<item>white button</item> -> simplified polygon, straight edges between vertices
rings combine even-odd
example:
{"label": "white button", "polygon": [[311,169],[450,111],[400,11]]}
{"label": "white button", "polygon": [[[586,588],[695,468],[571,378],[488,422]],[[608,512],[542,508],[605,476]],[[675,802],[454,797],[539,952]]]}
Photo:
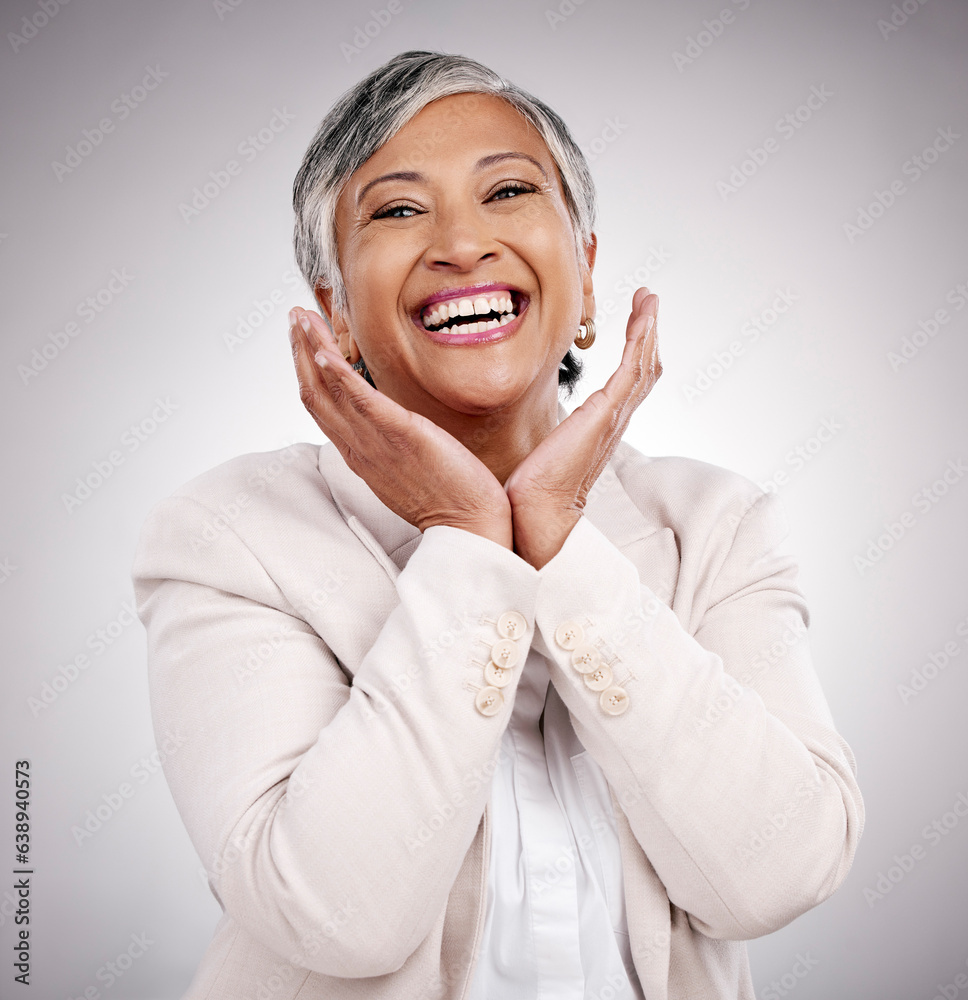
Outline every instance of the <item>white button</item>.
{"label": "white button", "polygon": [[496,688],[502,688],[509,683],[513,672],[507,668],[501,667],[493,663],[488,663],[485,668],[484,673],[484,677],[488,684]]}
{"label": "white button", "polygon": [[500,690],[492,686],[488,686],[479,690],[475,698],[475,704],[479,712],[486,716],[492,716],[500,710],[504,702],[503,696]]}
{"label": "white button", "polygon": [[603,664],[591,673],[583,674],[583,681],[588,688],[594,691],[601,691],[609,687],[612,683],[613,674],[609,666]]}
{"label": "white button", "polygon": [[573,650],[571,660],[572,664],[577,671],[583,674],[591,673],[597,669],[601,664],[601,656],[597,649],[593,646],[588,644],[583,644],[578,646]]}
{"label": "white button", "polygon": [[567,621],[562,623],[556,628],[555,635],[555,641],[562,648],[568,650],[572,650],[581,643],[584,637],[584,633],[582,627],[576,622]]}
{"label": "white button", "polygon": [[503,638],[514,639],[519,638],[525,634],[527,630],[527,621],[523,615],[515,611],[508,611],[501,615],[497,624],[497,631]]}
{"label": "white button", "polygon": [[629,698],[627,692],[622,688],[618,686],[614,686],[606,689],[600,695],[600,704],[602,708],[607,714],[615,716],[619,715],[625,712],[629,704]]}
{"label": "white button", "polygon": [[491,648],[491,660],[498,666],[506,668],[511,668],[515,666],[519,659],[519,648],[513,640],[505,639],[494,644]]}

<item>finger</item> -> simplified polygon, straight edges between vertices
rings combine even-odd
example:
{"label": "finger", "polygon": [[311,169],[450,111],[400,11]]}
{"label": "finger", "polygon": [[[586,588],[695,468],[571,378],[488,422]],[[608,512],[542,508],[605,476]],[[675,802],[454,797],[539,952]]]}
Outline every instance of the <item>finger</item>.
{"label": "finger", "polygon": [[654,381],[657,356],[657,324],[658,296],[640,288],[636,293],[637,302],[629,318],[622,358],[615,375],[620,376],[624,372],[628,378],[609,379],[605,387],[611,392],[617,390],[628,396],[634,396],[636,388],[644,384],[649,388]]}
{"label": "finger", "polygon": [[333,404],[343,418],[358,432],[372,429],[374,409],[380,406],[379,399],[385,399],[350,366],[341,355],[326,349],[319,349],[313,359],[328,390]]}
{"label": "finger", "polygon": [[[338,351],[325,346],[315,352],[313,362],[318,370],[318,382],[328,392],[330,407],[326,418],[336,422],[336,429],[349,447],[363,460],[371,463],[381,461],[377,456],[388,450],[398,451],[402,446],[412,444],[413,415],[369,384],[346,360]],[[333,345],[333,339],[324,335],[322,318],[309,312],[299,316],[298,326],[307,339],[316,334],[321,334],[321,339]]]}
{"label": "finger", "polygon": [[643,286],[638,288],[633,295],[632,305],[633,313],[640,308],[645,298],[652,294],[648,287]]}
{"label": "finger", "polygon": [[659,296],[643,287],[638,289],[633,297],[633,305],[627,326],[627,340],[633,335],[633,327],[637,321],[645,321],[645,317],[652,316],[654,323],[657,319]]}
{"label": "finger", "polygon": [[297,321],[290,326],[289,333],[301,401],[322,431],[342,451],[347,445],[338,422],[339,416],[333,404],[331,391],[319,367],[313,359],[313,348],[306,332]]}
{"label": "finger", "polygon": [[656,320],[658,297],[644,288],[636,292],[637,301],[627,326],[627,337],[619,366],[600,391],[607,404],[602,415],[605,419],[609,407],[612,412],[608,434],[608,440],[624,433],[635,410],[647,396],[661,373],[661,364],[658,358]]}
{"label": "finger", "polygon": [[[337,343],[324,319],[317,313],[296,307],[290,314],[290,320],[295,322],[301,331],[309,353],[320,372],[324,358],[327,366],[327,377],[320,380],[329,388],[335,402],[340,403],[347,399],[351,402],[366,398],[367,394],[375,391],[348,362],[339,350]],[[361,395],[350,390],[356,385],[365,386]]]}
{"label": "finger", "polygon": [[311,344],[313,344],[316,350],[323,349],[329,350],[342,356],[337,342],[325,320],[317,312],[296,307],[290,315],[295,317],[296,321],[307,335]]}

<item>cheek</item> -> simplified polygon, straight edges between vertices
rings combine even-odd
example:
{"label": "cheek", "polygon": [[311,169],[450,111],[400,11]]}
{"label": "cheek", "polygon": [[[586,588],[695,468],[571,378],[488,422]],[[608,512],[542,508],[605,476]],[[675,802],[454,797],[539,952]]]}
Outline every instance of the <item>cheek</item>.
{"label": "cheek", "polygon": [[388,314],[396,314],[400,305],[401,293],[410,270],[409,256],[400,254],[400,247],[386,248],[374,245],[356,254],[343,272],[350,309],[350,320],[362,329],[374,325],[385,326]]}
{"label": "cheek", "polygon": [[570,222],[564,223],[557,211],[530,211],[523,213],[515,222],[515,250],[531,265],[539,280],[542,292],[551,299],[550,305],[562,313],[580,312],[582,307],[582,283],[578,263],[576,244]]}

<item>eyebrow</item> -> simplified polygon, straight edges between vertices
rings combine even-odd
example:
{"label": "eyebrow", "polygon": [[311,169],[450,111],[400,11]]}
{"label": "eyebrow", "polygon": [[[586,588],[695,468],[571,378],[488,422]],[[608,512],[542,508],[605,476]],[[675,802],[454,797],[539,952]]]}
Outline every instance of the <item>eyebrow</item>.
{"label": "eyebrow", "polygon": [[[541,163],[533,157],[525,153],[509,152],[491,154],[478,160],[474,167],[475,171],[480,171],[495,164],[511,159],[521,159],[533,164],[547,181],[548,175]],[[357,195],[357,205],[361,204],[364,197],[371,188],[380,183],[389,181],[398,180],[421,183],[426,182],[426,178],[423,174],[413,171],[396,171],[379,176],[367,183]]]}

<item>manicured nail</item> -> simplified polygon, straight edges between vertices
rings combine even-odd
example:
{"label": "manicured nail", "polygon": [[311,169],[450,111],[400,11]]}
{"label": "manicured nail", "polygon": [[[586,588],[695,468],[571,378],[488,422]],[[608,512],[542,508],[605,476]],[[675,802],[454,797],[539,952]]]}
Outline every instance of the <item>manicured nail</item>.
{"label": "manicured nail", "polygon": [[314,359],[317,364],[320,368],[327,369],[329,368],[329,362],[322,351],[320,351],[315,354]]}
{"label": "manicured nail", "polygon": [[289,312],[288,317],[290,326],[295,326],[297,321],[297,315],[295,309],[294,309]]}
{"label": "manicured nail", "polygon": [[304,313],[299,319],[299,323],[303,330],[307,333],[311,333],[311,326],[310,321],[308,315]]}

